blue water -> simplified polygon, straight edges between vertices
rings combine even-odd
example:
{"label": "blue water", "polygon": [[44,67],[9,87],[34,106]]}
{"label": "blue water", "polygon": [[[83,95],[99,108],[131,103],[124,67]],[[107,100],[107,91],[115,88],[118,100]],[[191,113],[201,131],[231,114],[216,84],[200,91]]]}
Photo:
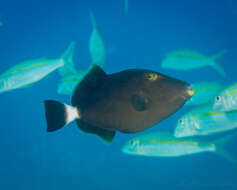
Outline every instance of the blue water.
{"label": "blue water", "polygon": [[[111,1],[99,0],[89,0],[85,1],[75,0],[68,1],[62,0],[55,1],[43,0],[0,0],[0,20],[5,24],[0,29],[0,69],[1,73],[10,67],[24,60],[42,57],[56,58],[62,53],[72,40],[76,41],[75,63],[77,68],[86,69],[90,63],[90,59],[88,43],[92,28],[89,16],[89,9],[93,11],[100,31],[103,36],[108,54],[104,69],[107,73],[111,73],[130,68],[143,68],[155,70],[191,83],[206,80],[218,81],[226,85],[237,80],[237,26],[237,1],[231,0],[220,1],[208,0],[151,0],[141,1],[129,0],[129,6],[128,15],[124,15],[124,0]],[[69,97],[57,94],[57,85],[60,79],[59,74],[55,72],[29,87],[0,94],[0,190],[62,190],[66,189],[75,190],[118,190],[133,189],[140,190],[209,189],[237,190],[237,164],[232,163],[213,153],[204,153],[190,156],[175,158],[154,158],[130,156],[121,153],[120,149],[127,140],[136,135],[117,133],[115,139],[111,145],[106,145],[97,137],[80,132],[74,123],[54,133],[46,133],[46,123],[44,113],[43,99],[53,99],[67,103],[71,103]],[[224,49],[229,51],[219,61],[228,75],[225,79],[211,68],[206,68],[185,72],[161,69],[161,61],[165,54],[178,48],[186,48],[196,50],[208,55],[214,55]],[[178,118],[189,109],[183,108],[172,116],[145,132],[164,130],[172,131]],[[231,154],[237,157],[237,136],[226,147]]]}

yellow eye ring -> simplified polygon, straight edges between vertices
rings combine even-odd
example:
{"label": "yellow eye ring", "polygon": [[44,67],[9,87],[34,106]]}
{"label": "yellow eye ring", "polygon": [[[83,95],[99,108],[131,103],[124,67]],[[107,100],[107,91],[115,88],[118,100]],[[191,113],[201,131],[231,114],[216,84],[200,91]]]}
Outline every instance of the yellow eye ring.
{"label": "yellow eye ring", "polygon": [[146,79],[151,80],[149,81],[154,81],[158,79],[158,75],[155,73],[146,73],[145,75]]}

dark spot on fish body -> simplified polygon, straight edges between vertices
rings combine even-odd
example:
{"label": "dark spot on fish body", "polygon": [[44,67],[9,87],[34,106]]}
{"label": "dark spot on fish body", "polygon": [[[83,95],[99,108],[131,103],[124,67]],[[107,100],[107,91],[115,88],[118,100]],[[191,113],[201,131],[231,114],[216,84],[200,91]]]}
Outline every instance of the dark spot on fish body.
{"label": "dark spot on fish body", "polygon": [[132,96],[131,97],[131,103],[135,110],[140,111],[140,112],[144,111],[148,109],[152,102],[151,99],[142,92],[140,94],[136,94]]}

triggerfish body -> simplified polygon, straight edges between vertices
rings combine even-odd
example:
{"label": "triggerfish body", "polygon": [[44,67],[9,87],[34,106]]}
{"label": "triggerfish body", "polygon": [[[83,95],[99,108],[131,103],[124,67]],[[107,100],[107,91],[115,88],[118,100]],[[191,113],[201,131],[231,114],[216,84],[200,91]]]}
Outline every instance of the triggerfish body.
{"label": "triggerfish body", "polygon": [[188,112],[178,120],[177,125],[175,129],[175,134],[174,132],[175,137],[181,137],[194,136],[199,135],[197,136],[208,135],[218,133],[230,130],[235,129],[237,128],[237,110],[225,112],[217,111],[213,111],[211,103],[206,105],[203,105],[193,109]]}
{"label": "triggerfish body", "polygon": [[173,51],[167,54],[167,55],[162,62],[162,68],[168,69],[181,70],[188,70],[200,68],[205,66],[209,66],[213,68],[219,73],[223,76],[225,76],[225,73],[221,66],[216,63],[216,60],[222,56],[227,51],[223,51],[216,55],[208,57],[196,51],[194,51],[186,49],[182,49],[174,51]]}
{"label": "triggerfish body", "polygon": [[0,93],[12,90],[19,88],[25,87],[40,80],[49,74],[57,69],[62,73],[65,73],[66,70],[70,70],[73,64],[72,58],[74,53],[74,47],[75,45],[73,41],[68,48],[59,59],[38,59],[25,61],[21,63],[14,66],[2,74],[0,76]]}
{"label": "triggerfish body", "polygon": [[229,86],[222,91],[215,97],[213,105],[213,110],[218,111],[230,111],[237,110],[237,83],[234,83]]}
{"label": "triggerfish body", "polygon": [[92,61],[93,64],[98,64],[96,65],[103,66],[105,64],[106,58],[106,54],[104,42],[102,37],[97,27],[97,25],[94,16],[92,12],[90,12],[90,17],[93,28],[93,30],[91,34],[89,44],[89,48],[90,54]]}
{"label": "triggerfish body", "polygon": [[234,158],[227,152],[223,148],[225,143],[233,138],[237,134],[232,134],[216,140],[211,142],[201,141],[197,139],[191,138],[176,138],[170,133],[159,132],[143,135],[136,137],[130,140],[123,146],[122,151],[124,153],[132,155],[138,155],[152,157],[175,157],[194,154],[204,152],[214,152],[227,159],[232,162],[236,162],[236,159]]}
{"label": "triggerfish body", "polygon": [[135,69],[125,70],[117,73],[107,74],[97,65],[92,65],[92,66],[75,88],[71,101],[72,106],[67,105],[53,100],[46,100],[45,105],[47,125],[47,132],[55,131],[74,120],[76,120],[78,126],[82,131],[96,135],[108,142],[112,142],[115,135],[116,129],[124,133],[132,133],[142,131],[154,125],[175,112],[190,98],[194,92],[190,89],[190,85],[182,81],[162,74],[154,71],[141,69]]}
{"label": "triggerfish body", "polygon": [[188,101],[187,101],[185,105],[201,105],[210,102],[212,102],[215,96],[219,93],[220,93],[223,88],[224,87],[220,84],[216,82],[201,82],[197,83],[194,83],[192,87],[195,92],[194,96]]}

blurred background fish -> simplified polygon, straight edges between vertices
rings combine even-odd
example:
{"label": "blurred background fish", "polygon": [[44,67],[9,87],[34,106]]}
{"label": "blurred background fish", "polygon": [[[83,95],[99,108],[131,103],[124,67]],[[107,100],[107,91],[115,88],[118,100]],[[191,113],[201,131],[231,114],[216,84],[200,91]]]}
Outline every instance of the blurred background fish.
{"label": "blurred background fish", "polygon": [[63,75],[67,73],[68,71],[72,69],[73,62],[74,48],[75,45],[73,41],[68,48],[63,54],[63,55],[56,59],[46,59],[44,58],[25,61],[21,63],[14,66],[2,74],[0,76],[0,93],[8,91],[19,88],[25,87],[40,80],[52,72],[57,69],[61,69],[58,71],[63,74]]}
{"label": "blurred background fish", "polygon": [[92,61],[93,64],[96,64],[102,67],[104,64],[106,60],[106,54],[104,42],[102,37],[99,31],[98,30],[94,15],[92,11],[90,11],[90,17],[93,28],[90,38],[89,44],[89,48]]}
{"label": "blurred background fish", "polygon": [[216,55],[212,56],[206,56],[196,51],[191,50],[187,49],[181,49],[170,52],[166,55],[162,62],[162,68],[166,69],[183,70],[188,70],[201,68],[207,66],[209,66],[213,68],[220,74],[225,77],[225,73],[221,66],[216,63],[216,60],[223,56],[226,52],[226,50],[225,50],[221,52]]}
{"label": "blurred background fish", "polygon": [[124,14],[127,15],[128,13],[128,2],[129,4],[128,0],[124,0]]}
{"label": "blurred background fish", "polygon": [[75,74],[73,74],[73,73],[62,78],[61,79],[60,83],[58,85],[58,89],[57,91],[59,94],[71,96],[75,88],[78,83],[84,76],[84,74],[88,71],[80,70]]}
{"label": "blurred background fish", "polygon": [[123,146],[122,151],[124,153],[134,155],[139,155],[151,157],[174,157],[194,154],[204,152],[214,152],[225,158],[230,161],[236,162],[237,160],[234,158],[227,152],[223,149],[224,144],[236,136],[236,134],[232,134],[216,140],[208,142],[197,139],[191,138],[175,138],[171,133],[161,132],[153,133],[138,136],[130,140]]}

